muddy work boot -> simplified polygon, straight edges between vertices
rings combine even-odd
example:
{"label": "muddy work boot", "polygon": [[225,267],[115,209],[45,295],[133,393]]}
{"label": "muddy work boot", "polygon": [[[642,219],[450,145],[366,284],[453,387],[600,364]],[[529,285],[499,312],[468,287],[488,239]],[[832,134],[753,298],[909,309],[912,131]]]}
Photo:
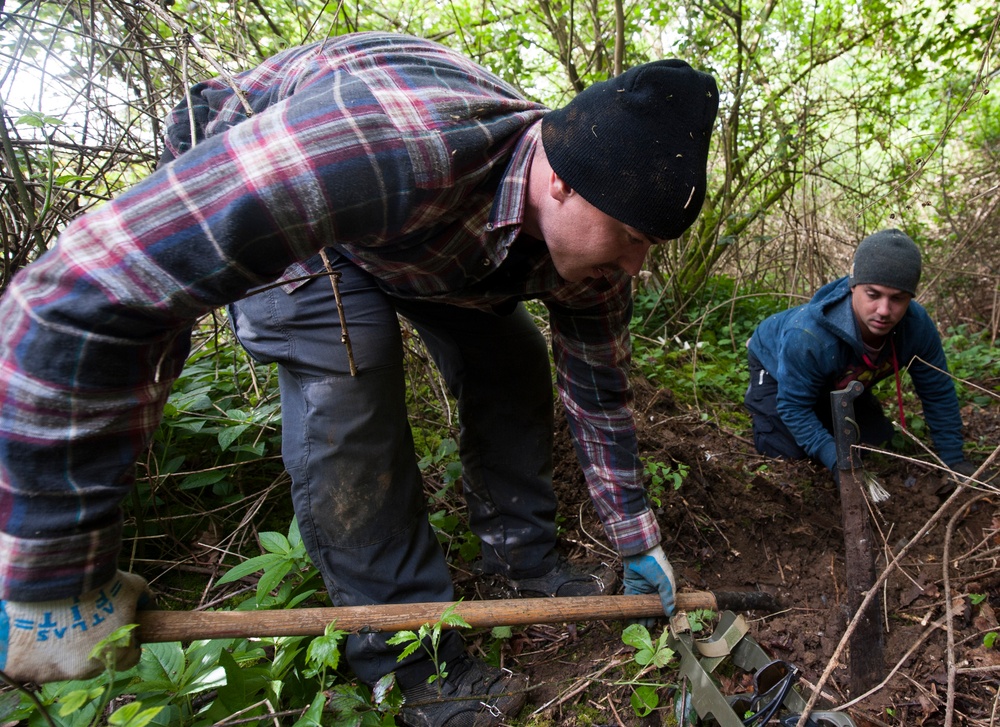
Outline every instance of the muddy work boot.
{"label": "muddy work boot", "polygon": [[403,690],[404,702],[401,712],[402,721],[411,727],[492,727],[503,723],[516,716],[526,701],[527,677],[491,666],[466,654],[445,665],[446,678],[432,683],[423,682]]}
{"label": "muddy work boot", "polygon": [[508,584],[516,595],[522,597],[556,597],[612,595],[618,583],[616,572],[607,565],[586,563],[578,565],[572,564],[561,555],[554,568],[546,574],[540,576],[519,578],[513,577],[508,578]]}

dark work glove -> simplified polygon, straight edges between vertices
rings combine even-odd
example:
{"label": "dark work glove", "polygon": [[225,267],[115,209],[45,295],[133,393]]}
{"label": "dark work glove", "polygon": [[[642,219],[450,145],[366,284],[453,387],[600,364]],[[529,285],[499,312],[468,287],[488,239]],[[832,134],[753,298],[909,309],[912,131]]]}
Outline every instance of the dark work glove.
{"label": "dark work glove", "polygon": [[[661,546],[657,545],[648,550],[632,556],[626,556],[623,560],[624,571],[623,573],[624,589],[626,595],[634,595],[658,593],[666,616],[671,616],[675,609],[675,579],[673,571]],[[656,619],[638,619],[635,621],[651,629]]]}
{"label": "dark work glove", "polygon": [[[0,668],[14,681],[40,683],[73,679],[86,679],[100,674],[105,668],[102,662],[90,656],[97,644],[119,627],[134,623],[138,603],[147,597],[146,582],[141,576],[119,571],[113,579],[103,586],[76,597],[40,602],[22,602],[0,601]],[[126,647],[116,649],[114,667],[122,671],[138,663],[142,650],[133,635]]]}

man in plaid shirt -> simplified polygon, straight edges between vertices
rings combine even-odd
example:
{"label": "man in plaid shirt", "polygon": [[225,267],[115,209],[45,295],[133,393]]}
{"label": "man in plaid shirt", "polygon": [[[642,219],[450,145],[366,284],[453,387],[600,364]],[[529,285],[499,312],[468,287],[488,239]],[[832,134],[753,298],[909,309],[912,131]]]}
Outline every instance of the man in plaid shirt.
{"label": "man in plaid shirt", "polygon": [[[549,311],[557,386],[591,493],[608,537],[622,557],[626,593],[659,592],[666,614],[673,610],[674,579],[643,486],[628,385],[630,286],[652,244],[680,236],[696,219],[705,195],[707,152],[719,99],[714,79],[675,59],[644,64],[588,89],[556,112],[526,100],[502,80],[444,46],[410,37],[365,32],[289,50],[232,80],[199,83],[167,119],[167,151],[158,171],[118,198],[70,225],[52,250],[20,273],[0,302],[4,328],[0,354],[0,667],[17,680],[74,679],[100,670],[87,654],[113,627],[133,621],[144,579],[116,569],[121,540],[121,504],[186,356],[192,323],[211,309],[229,304],[235,332],[253,357],[278,364],[282,404],[283,455],[302,536],[337,606],[451,600],[454,593],[444,557],[430,528],[405,408],[400,314],[418,331],[459,404],[463,477],[471,528],[482,540],[482,571],[502,577],[522,595],[587,595],[607,592],[617,579],[605,566],[589,572],[570,565],[555,551],[555,503],[551,472],[552,392],[546,344],[520,301],[539,299]],[[352,635],[346,655],[357,676],[371,684],[393,671],[406,699],[403,716],[409,724],[494,724],[524,704],[523,680],[470,657],[457,633],[448,631],[439,649],[449,674],[443,683],[426,683],[435,666],[421,653],[402,660],[383,634]],[[343,345],[331,277],[337,280],[352,353]],[[139,646],[119,653],[119,665],[135,663]]]}

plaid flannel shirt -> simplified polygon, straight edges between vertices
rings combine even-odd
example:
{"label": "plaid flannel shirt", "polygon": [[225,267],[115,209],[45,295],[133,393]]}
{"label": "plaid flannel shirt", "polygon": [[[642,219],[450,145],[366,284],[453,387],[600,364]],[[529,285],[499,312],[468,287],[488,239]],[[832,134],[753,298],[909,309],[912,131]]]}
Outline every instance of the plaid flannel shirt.
{"label": "plaid flannel shirt", "polygon": [[592,496],[611,541],[626,555],[659,543],[659,529],[645,497],[627,379],[631,301],[628,275],[571,285],[559,278],[542,244],[519,279],[489,277],[505,259],[523,220],[527,175],[545,108],[522,98],[512,87],[467,59],[430,41],[366,32],[286,51],[234,79],[241,95],[219,80],[196,85],[167,120],[167,147],[176,158],[120,196],[69,225],[53,249],[20,273],[0,301],[4,330],[0,344],[0,598],[31,602],[77,595],[111,578],[121,545],[121,502],[134,484],[134,467],[158,424],[169,392],[185,361],[192,324],[204,313],[239,298],[255,286],[314,270],[317,250],[331,245],[371,273],[388,293],[501,311],[517,300],[540,299],[549,311],[558,384]]}

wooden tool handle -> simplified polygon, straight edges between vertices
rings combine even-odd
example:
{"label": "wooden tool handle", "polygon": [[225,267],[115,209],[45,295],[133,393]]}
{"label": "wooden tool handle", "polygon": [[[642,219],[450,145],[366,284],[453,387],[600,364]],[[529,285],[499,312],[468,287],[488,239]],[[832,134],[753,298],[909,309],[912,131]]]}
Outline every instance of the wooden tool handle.
{"label": "wooden tool handle", "polygon": [[[456,611],[473,628],[571,622],[594,620],[619,620],[663,616],[663,611],[658,594],[630,596],[603,596],[498,600],[485,601],[390,604],[350,607],[306,608],[263,611],[138,611],[139,639],[143,643],[231,638],[322,635],[327,625],[335,620],[337,628],[350,632],[418,630],[421,625],[438,622],[447,608],[456,604]],[[676,595],[677,608],[681,610],[709,609],[758,610],[775,610],[774,599],[768,594],[758,592],[738,593],[685,592]]]}

